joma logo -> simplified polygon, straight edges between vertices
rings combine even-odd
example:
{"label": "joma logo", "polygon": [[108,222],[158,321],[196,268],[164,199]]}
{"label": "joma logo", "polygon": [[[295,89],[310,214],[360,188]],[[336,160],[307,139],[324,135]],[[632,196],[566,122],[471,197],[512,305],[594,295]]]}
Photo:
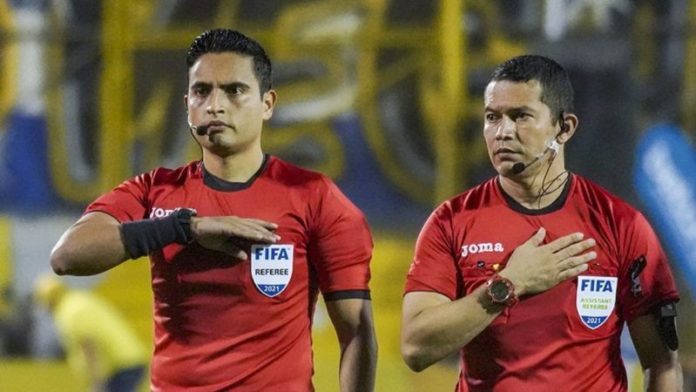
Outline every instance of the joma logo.
{"label": "joma logo", "polygon": [[176,210],[174,209],[165,209],[157,207],[153,207],[150,212],[150,218],[163,218],[168,216]]}
{"label": "joma logo", "polygon": [[157,207],[153,207],[150,212],[149,216],[151,219],[154,218],[163,218],[168,216],[174,212],[175,211],[180,209],[182,207],[178,207],[173,209],[166,209]]}
{"label": "joma logo", "polygon": [[461,257],[465,257],[471,254],[483,253],[498,252],[504,252],[503,244],[499,243],[477,243],[475,244],[466,244],[462,246]]}

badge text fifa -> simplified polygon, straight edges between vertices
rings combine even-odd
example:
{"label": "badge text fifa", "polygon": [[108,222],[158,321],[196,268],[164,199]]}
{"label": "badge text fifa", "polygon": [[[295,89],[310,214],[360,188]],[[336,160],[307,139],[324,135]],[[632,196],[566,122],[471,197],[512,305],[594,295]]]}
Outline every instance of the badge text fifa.
{"label": "badge text fifa", "polygon": [[275,297],[282,293],[287,287],[291,280],[293,269],[293,245],[285,244],[275,244],[271,245],[252,245],[251,250],[251,275],[255,285],[260,293],[268,297]]}
{"label": "badge text fifa", "polygon": [[613,284],[612,280],[604,280],[598,279],[596,280],[581,280],[580,284],[581,286],[580,291],[602,292],[613,292]]}
{"label": "badge text fifa", "polygon": [[616,277],[604,276],[579,276],[578,279],[576,295],[576,308],[581,322],[587,327],[593,330],[599,328],[609,320],[614,310],[616,302],[617,286],[618,280]]}

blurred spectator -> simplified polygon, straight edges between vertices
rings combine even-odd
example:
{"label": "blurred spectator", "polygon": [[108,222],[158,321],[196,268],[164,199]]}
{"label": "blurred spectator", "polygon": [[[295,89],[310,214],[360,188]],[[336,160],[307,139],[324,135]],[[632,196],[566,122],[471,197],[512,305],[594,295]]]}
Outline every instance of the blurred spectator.
{"label": "blurred spectator", "polygon": [[70,289],[57,277],[46,275],[37,280],[34,288],[35,300],[49,311],[52,315],[66,354],[69,366],[89,385],[89,391],[98,392],[126,392],[136,391],[146,372],[148,357],[145,347],[122,316],[109,304],[88,291]]}
{"label": "blurred spectator", "polygon": [[17,298],[12,288],[6,287],[0,292],[0,296],[4,304],[0,313],[0,356],[14,357],[30,355],[30,337],[33,331],[33,320],[31,316],[31,310],[32,308],[30,298]]}

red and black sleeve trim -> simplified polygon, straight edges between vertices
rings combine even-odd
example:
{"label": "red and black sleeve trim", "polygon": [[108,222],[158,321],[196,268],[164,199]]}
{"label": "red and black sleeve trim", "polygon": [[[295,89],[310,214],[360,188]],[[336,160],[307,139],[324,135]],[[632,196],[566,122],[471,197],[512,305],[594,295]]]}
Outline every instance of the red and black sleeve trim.
{"label": "red and black sleeve trim", "polygon": [[337,291],[328,293],[324,293],[323,296],[325,301],[332,301],[346,299],[363,299],[370,300],[371,298],[369,290],[347,290],[343,291]]}

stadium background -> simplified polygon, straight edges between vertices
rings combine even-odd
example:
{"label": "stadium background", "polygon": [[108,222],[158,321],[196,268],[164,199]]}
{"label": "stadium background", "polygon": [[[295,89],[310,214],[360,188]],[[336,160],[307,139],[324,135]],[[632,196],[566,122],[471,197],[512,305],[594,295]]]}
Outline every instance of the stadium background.
{"label": "stadium background", "polygon": [[[456,359],[447,360],[419,374],[411,373],[401,360],[398,347],[401,294],[417,230],[435,205],[492,174],[480,133],[482,91],[492,66],[514,55],[530,52],[552,56],[570,71],[576,88],[576,110],[582,123],[567,151],[568,168],[592,179],[642,209],[661,231],[683,294],[680,323],[682,363],[687,377],[687,390],[695,390],[690,377],[696,371],[693,293],[695,263],[678,239],[696,235],[696,226],[670,227],[658,203],[642,193],[654,173],[635,169],[643,157],[636,152],[646,130],[667,123],[681,135],[686,153],[669,183],[683,190],[678,211],[681,217],[692,217],[696,200],[695,155],[689,143],[696,130],[696,0],[635,1],[623,0],[346,0],[342,1],[195,0],[0,0],[0,391],[75,391],[82,387],[64,364],[50,318],[30,303],[33,278],[48,269],[48,253],[60,234],[79,216],[86,203],[130,176],[160,165],[177,166],[199,156],[187,129],[182,97],[186,87],[184,52],[194,36],[211,27],[232,27],[255,37],[266,47],[274,63],[278,108],[264,135],[264,148],[273,154],[331,176],[368,217],[375,234],[372,291],[380,350],[377,391],[452,391],[456,378]],[[126,314],[146,342],[151,342],[151,296],[147,261],[130,262],[98,277],[67,279],[71,285],[100,293]],[[336,391],[337,348],[333,331],[320,305],[315,324],[316,387],[320,391]],[[641,389],[633,353],[626,347],[633,391]]]}

